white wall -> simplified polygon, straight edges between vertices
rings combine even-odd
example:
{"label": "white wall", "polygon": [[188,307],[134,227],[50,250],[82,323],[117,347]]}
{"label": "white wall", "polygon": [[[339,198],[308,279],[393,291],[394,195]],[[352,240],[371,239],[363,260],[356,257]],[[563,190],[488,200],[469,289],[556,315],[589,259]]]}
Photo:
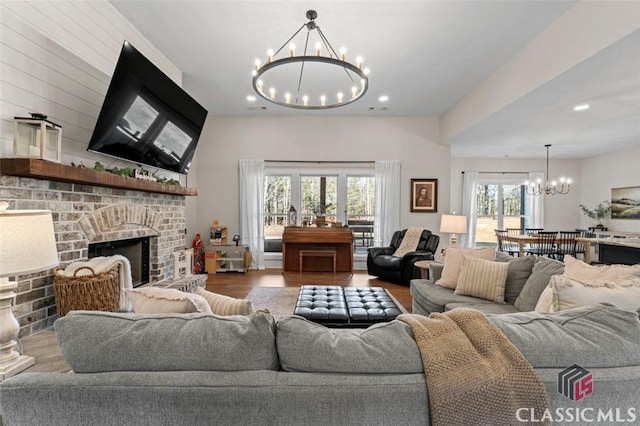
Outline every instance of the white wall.
{"label": "white wall", "polygon": [[[13,117],[18,116],[28,116],[28,112],[39,112],[47,115],[49,120],[62,126],[63,146],[62,163],[81,162],[91,168],[96,160],[108,164],[113,162],[112,158],[86,152],[86,150],[124,40],[129,40],[132,44],[180,85],[183,74],[107,1],[76,2],[64,1],[0,1],[0,157],[13,157]],[[119,167],[127,163],[118,161]]]}
{"label": "white wall", "polygon": [[[595,157],[583,160],[582,166],[580,203],[592,209],[605,200],[611,200],[611,189],[616,188],[640,186],[640,140],[637,148]],[[640,220],[624,219],[608,219],[604,224],[611,230],[627,232],[640,232]],[[593,226],[593,221],[581,214],[581,227]]]}
{"label": "white wall", "polygon": [[[401,164],[401,223],[403,227],[418,226],[437,231],[441,212],[448,213],[449,199],[449,146],[437,145],[438,133],[438,123],[436,118],[409,118],[327,117],[316,115],[310,117],[275,117],[261,118],[225,117],[209,117],[195,155],[197,160],[196,175],[198,192],[196,218],[188,217],[188,239],[198,232],[207,235],[212,218],[229,227],[229,233],[239,233],[238,164],[239,159],[346,161],[400,160]],[[438,178],[438,213],[410,213],[410,178]]]}

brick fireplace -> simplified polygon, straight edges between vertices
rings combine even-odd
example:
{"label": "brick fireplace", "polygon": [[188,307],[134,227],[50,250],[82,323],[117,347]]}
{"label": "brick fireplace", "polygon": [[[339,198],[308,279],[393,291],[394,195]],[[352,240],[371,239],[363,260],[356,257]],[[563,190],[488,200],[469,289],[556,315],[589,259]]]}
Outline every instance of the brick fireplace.
{"label": "brick fireplace", "polygon": [[[68,182],[61,182],[54,179],[33,178],[7,175],[0,175],[0,199],[9,201],[9,209],[43,209],[52,210],[61,269],[73,262],[87,259],[89,243],[149,237],[149,281],[153,283],[173,277],[173,264],[172,253],[184,249],[186,244],[186,204],[185,195],[144,191]],[[16,301],[13,312],[20,324],[20,336],[26,336],[51,326],[57,317],[53,289],[53,279],[52,270],[17,277],[18,285]]]}

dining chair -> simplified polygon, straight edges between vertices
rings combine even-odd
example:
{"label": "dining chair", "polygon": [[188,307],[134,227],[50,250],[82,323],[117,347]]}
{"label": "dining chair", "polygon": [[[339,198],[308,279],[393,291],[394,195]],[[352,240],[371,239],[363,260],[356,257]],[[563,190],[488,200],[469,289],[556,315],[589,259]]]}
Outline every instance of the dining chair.
{"label": "dining chair", "polygon": [[565,255],[570,255],[576,258],[576,251],[577,243],[576,238],[579,238],[580,233],[576,231],[559,231],[556,238],[556,256],[555,256],[557,260],[563,261]]}
{"label": "dining chair", "polygon": [[557,234],[557,231],[537,231],[536,234],[537,240],[531,243],[529,247],[525,249],[525,253],[529,255],[548,256],[546,257],[555,258],[555,242]]}
{"label": "dining chair", "polygon": [[522,228],[505,228],[506,231],[508,236],[516,236],[523,235],[524,233]]}
{"label": "dining chair", "polygon": [[[586,247],[586,246],[584,242],[579,242],[578,241],[576,242],[575,255],[576,259],[578,255],[582,255],[582,258],[585,259]],[[576,232],[578,232],[578,238],[594,238],[595,234],[587,229],[576,229]]]}
{"label": "dining chair", "polygon": [[[522,235],[524,235],[524,230],[521,228],[505,228],[507,232],[507,235],[511,237],[516,237]],[[519,243],[517,242],[512,242],[518,249],[518,255],[519,253]],[[525,244],[524,247],[525,249],[528,248],[528,244]]]}
{"label": "dining chair", "polygon": [[535,234],[539,232],[545,230],[542,228],[525,228],[525,232],[523,232],[527,235],[530,235]]}
{"label": "dining chair", "polygon": [[508,235],[506,230],[502,230],[494,229],[498,242],[498,250],[507,253],[512,256],[517,256],[519,252],[518,245],[514,242],[510,241],[506,239],[507,235]]}

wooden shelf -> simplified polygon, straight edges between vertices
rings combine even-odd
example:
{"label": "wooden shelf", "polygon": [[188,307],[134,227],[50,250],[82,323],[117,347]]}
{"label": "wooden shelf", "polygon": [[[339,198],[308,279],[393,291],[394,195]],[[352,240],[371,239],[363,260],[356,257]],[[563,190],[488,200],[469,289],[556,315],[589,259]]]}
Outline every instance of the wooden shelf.
{"label": "wooden shelf", "polygon": [[148,181],[120,176],[106,172],[101,172],[86,168],[75,167],[38,159],[20,158],[6,158],[0,160],[0,175],[17,176],[73,183],[134,190],[146,192],[191,196],[197,196],[197,189]]}

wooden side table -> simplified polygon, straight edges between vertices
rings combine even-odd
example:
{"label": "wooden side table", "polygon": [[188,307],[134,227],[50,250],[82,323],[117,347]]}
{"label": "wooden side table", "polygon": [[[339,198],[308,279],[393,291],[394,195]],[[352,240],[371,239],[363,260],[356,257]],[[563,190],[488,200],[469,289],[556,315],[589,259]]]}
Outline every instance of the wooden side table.
{"label": "wooden side table", "polygon": [[422,261],[418,261],[413,265],[416,267],[420,270],[420,274],[421,278],[425,279],[429,279],[429,266],[433,263],[441,263],[440,261],[436,260],[420,260]]}

